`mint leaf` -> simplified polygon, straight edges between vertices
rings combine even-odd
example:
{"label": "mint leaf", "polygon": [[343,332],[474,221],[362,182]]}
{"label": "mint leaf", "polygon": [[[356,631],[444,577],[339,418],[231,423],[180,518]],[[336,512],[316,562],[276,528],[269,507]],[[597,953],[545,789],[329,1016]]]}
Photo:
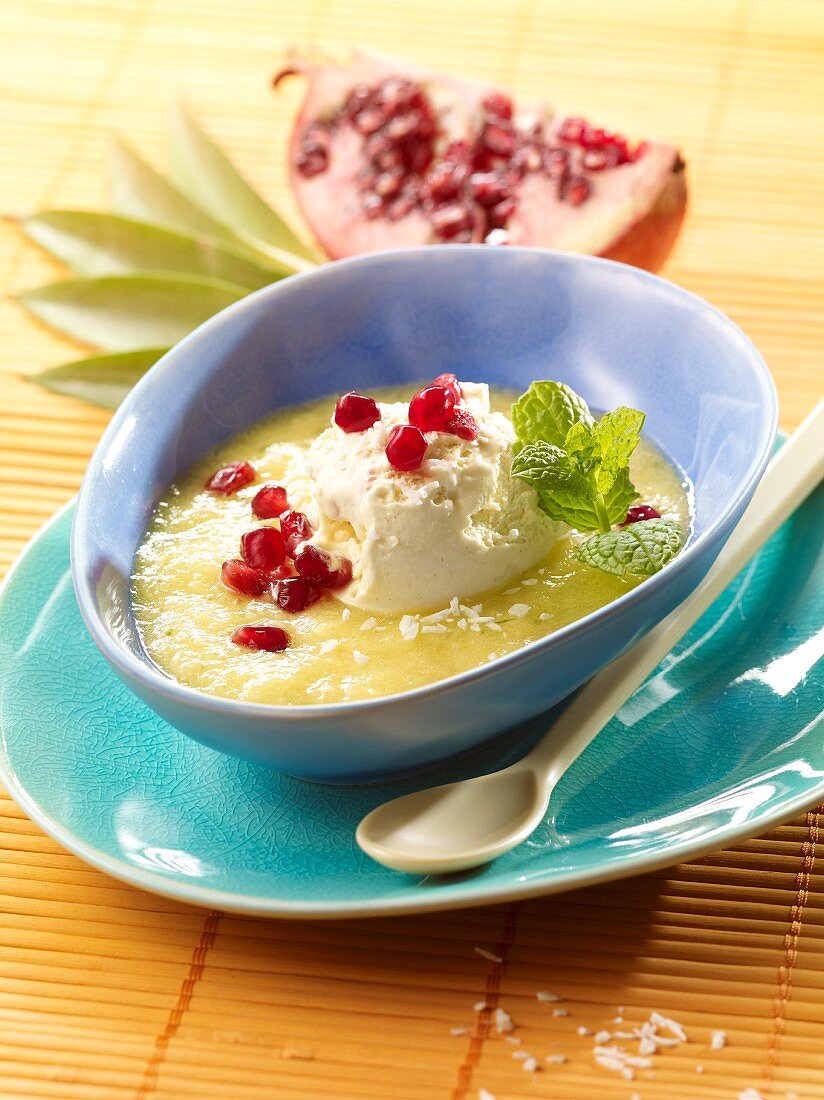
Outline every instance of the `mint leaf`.
{"label": "mint leaf", "polygon": [[597,434],[597,428],[580,420],[570,428],[564,442],[564,449],[572,461],[586,472],[600,459],[600,446]]}
{"label": "mint leaf", "polygon": [[565,452],[560,448],[544,442],[539,442],[525,447],[513,460],[512,474],[532,485],[538,493],[540,508],[551,518],[576,527],[583,521],[585,530],[591,530],[590,517],[596,517],[592,486],[586,476],[573,466]]}
{"label": "mint leaf", "polygon": [[511,473],[533,486],[538,493],[540,508],[551,518],[565,523],[583,532],[599,530],[602,525],[602,517],[609,524],[620,522],[626,517],[628,507],[638,495],[625,469],[617,476],[608,493],[602,496],[597,490],[592,478],[575,465],[561,448],[542,442],[525,447],[513,458]]}
{"label": "mint leaf", "polygon": [[635,409],[623,406],[604,414],[599,420],[594,433],[600,455],[600,465],[596,475],[596,482],[600,492],[606,493],[622,469],[627,467],[630,457],[638,444],[645,419],[645,414]]}
{"label": "mint leaf", "polygon": [[624,522],[629,507],[640,495],[631,481],[628,468],[624,467],[615,477],[609,489],[603,493],[603,500],[610,525]]}
{"label": "mint leaf", "polygon": [[637,522],[619,530],[591,536],[578,550],[577,557],[586,564],[615,575],[632,574],[646,576],[656,573],[676,555],[681,548],[683,537],[681,526],[674,521],[662,519],[651,519]]}
{"label": "mint leaf", "polygon": [[585,401],[565,384],[555,381],[543,380],[533,382],[528,389],[512,406],[512,421],[520,446],[541,441],[557,447],[563,447],[570,428],[579,421],[592,426],[593,419]]}

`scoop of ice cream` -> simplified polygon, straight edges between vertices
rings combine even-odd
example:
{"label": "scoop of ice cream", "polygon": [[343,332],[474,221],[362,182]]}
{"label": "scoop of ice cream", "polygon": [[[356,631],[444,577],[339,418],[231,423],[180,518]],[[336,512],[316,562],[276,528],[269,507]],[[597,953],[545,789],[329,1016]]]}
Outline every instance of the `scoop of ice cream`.
{"label": "scoop of ice cream", "polygon": [[333,424],[311,443],[304,466],[313,500],[314,544],[347,556],[353,563],[353,581],[337,595],[345,602],[364,609],[383,612],[418,611],[448,604],[452,596],[467,597],[502,584],[542,559],[563,528],[540,511],[534,489],[510,475],[514,431],[506,415],[490,411],[488,386],[463,382],[464,403],[479,425],[478,439],[470,442],[446,433],[429,432],[427,456],[417,471],[401,473],[391,467],[384,453],[388,434],[394,426],[408,421],[408,403],[380,404],[381,419],[365,432],[345,433]]}

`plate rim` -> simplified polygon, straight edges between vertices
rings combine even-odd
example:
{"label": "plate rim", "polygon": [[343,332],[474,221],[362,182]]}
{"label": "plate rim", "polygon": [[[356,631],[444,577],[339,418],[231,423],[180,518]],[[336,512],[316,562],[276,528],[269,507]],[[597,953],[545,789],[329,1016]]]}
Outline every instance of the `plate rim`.
{"label": "plate rim", "polygon": [[[603,868],[583,868],[555,873],[551,878],[524,882],[517,873],[514,883],[466,885],[466,893],[438,899],[437,894],[408,898],[347,901],[307,901],[277,900],[246,892],[233,893],[182,883],[136,867],[89,844],[39,806],[19,780],[7,751],[0,753],[0,780],[11,798],[44,832],[77,857],[119,881],[172,900],[248,916],[293,919],[324,919],[397,916],[507,903],[554,894],[656,871],[688,859],[696,859],[783,823],[815,805],[824,797],[824,777],[809,790],[780,801],[738,825],[728,825],[696,841],[674,842],[661,851],[621,860]],[[0,584],[0,618],[11,582],[33,548],[76,503],[76,494],[52,515],[25,544]],[[0,724],[0,743],[6,747],[5,728]]]}

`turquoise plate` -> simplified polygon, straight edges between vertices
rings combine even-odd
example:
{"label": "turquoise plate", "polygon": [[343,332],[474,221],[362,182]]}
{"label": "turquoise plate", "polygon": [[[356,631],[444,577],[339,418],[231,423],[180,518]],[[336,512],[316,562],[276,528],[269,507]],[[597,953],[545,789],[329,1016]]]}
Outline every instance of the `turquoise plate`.
{"label": "turquoise plate", "polygon": [[824,601],[823,490],[819,489],[717,602],[573,767],[556,790],[548,817],[528,842],[479,872],[446,878],[418,878],[385,870],[362,855],[352,839],[356,823],[373,806],[404,791],[497,767],[520,756],[546,722],[544,718],[471,758],[401,784],[355,788],[313,785],[215,753],[172,729],[139,702],[109,669],[86,633],[76,605],[69,572],[70,506],[54,517],[19,559],[0,595],[0,777],[22,808],[63,846],[114,876],[157,893],[208,906],[270,916],[333,917],[444,909],[547,893],[645,871],[719,848],[788,818],[824,797],[824,688],[822,607]]}

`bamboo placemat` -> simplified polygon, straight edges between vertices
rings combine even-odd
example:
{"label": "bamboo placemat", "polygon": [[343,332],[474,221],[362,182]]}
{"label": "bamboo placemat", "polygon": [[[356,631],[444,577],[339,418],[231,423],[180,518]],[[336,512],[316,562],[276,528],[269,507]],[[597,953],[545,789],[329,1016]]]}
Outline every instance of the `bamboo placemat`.
{"label": "bamboo placemat", "polygon": [[[819,812],[717,856],[650,876],[546,900],[428,917],[328,924],[269,923],[194,910],[115,883],[63,851],[0,794],[0,1098],[135,1098],[474,1100],[484,1088],[498,1099],[733,1100],[750,1087],[769,1100],[824,1098],[824,905],[818,868]],[[0,6],[2,149],[0,212],[16,214],[46,205],[100,207],[107,135],[118,128],[150,156],[162,158],[164,109],[181,92],[278,207],[294,214],[284,175],[285,144],[297,88],[272,96],[268,78],[288,44],[371,47],[501,82],[525,94],[546,94],[619,128],[678,141],[686,153],[693,191],[686,230],[666,274],[725,309],[752,336],[775,372],[785,427],[794,427],[821,392],[824,135],[820,122],[824,7],[817,1],[698,0],[667,4],[654,0],[521,0],[289,2],[285,0],[9,0]],[[0,568],[5,568],[30,534],[74,492],[107,414],[36,389],[17,376],[67,359],[77,352],[4,302],[0,306]],[[635,1027],[657,1010],[681,1022],[689,1039],[654,1056],[654,1080],[640,1068],[632,1081],[593,1063],[593,1033]],[[6,224],[1,226],[0,286],[13,292],[58,276],[60,270]],[[491,1021],[496,1006],[512,1014],[521,1047],[504,1041]],[[542,1059],[540,1072],[526,1073],[512,1056],[519,1048]],[[711,1031],[726,1031],[727,1046],[711,1050]],[[556,1004],[537,1001],[539,989],[564,998]]]}

